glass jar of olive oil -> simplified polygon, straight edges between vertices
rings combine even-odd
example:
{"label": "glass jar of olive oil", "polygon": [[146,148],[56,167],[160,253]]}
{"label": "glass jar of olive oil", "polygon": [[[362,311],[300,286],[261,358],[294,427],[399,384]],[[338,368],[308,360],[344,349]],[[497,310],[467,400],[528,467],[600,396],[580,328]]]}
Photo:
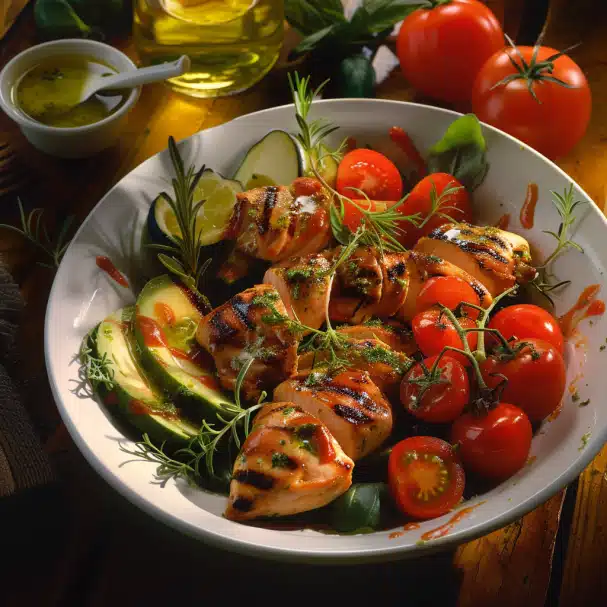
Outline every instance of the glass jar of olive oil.
{"label": "glass jar of olive oil", "polygon": [[134,0],[134,40],[141,59],[147,65],[176,59],[186,53],[192,61],[192,70],[168,83],[177,91],[197,97],[213,97],[231,94],[247,89],[260,80],[271,68],[277,59],[283,40],[284,0]]}

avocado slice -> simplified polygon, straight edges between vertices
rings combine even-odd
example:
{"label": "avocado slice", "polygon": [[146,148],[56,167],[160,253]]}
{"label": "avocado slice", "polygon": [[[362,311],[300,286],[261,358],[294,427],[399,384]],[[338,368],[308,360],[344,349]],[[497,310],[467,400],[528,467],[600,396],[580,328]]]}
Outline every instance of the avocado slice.
{"label": "avocado slice", "polygon": [[232,399],[222,391],[214,372],[214,365],[207,354],[198,344],[195,338],[196,330],[203,316],[197,305],[196,295],[168,275],[162,275],[148,282],[137,299],[134,329],[140,360],[145,371],[164,391],[174,403],[194,419],[204,419],[209,423],[218,422],[217,416],[230,417],[238,410]]}
{"label": "avocado slice", "polygon": [[105,357],[108,362],[108,368],[113,376],[112,387],[102,384],[96,385],[96,390],[111,413],[115,413],[143,433],[147,433],[154,441],[178,444],[188,442],[198,433],[198,428],[180,415],[179,410],[158,391],[149,381],[140,366],[135,355],[136,345],[132,324],[135,308],[131,306],[117,311],[101,322],[88,338],[88,344],[97,358]]}

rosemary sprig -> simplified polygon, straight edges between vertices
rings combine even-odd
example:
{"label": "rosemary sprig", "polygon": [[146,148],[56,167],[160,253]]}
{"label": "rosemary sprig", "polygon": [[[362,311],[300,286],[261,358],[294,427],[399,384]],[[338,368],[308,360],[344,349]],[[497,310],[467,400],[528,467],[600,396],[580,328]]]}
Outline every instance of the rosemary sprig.
{"label": "rosemary sprig", "polygon": [[461,190],[465,188],[460,185],[450,185],[455,182],[452,182],[438,195],[434,181],[431,180],[432,184],[430,192],[430,197],[431,207],[429,213],[417,227],[421,229],[426,226],[430,219],[434,216],[441,217],[449,221],[453,221],[453,217],[443,212],[451,209],[454,211],[458,210],[456,206],[447,205],[450,196],[457,194]]}
{"label": "rosemary sprig", "polygon": [[194,166],[185,167],[174,138],[170,136],[168,143],[168,148],[175,175],[171,182],[173,187],[173,196],[164,191],[159,195],[169,206],[175,215],[181,236],[175,235],[171,238],[175,243],[171,245],[161,245],[153,244],[149,246],[165,252],[158,253],[158,260],[172,273],[178,276],[191,290],[196,291],[203,275],[211,262],[209,259],[201,261],[201,234],[197,228],[197,216],[200,209],[206,200],[202,199],[194,203],[194,196],[198,184],[206,168],[204,164],[198,171]]}
{"label": "rosemary sprig", "polygon": [[108,390],[112,389],[114,385],[114,372],[111,366],[111,362],[106,353],[101,356],[97,355],[90,345],[90,335],[83,340],[79,355],[84,376],[90,383],[95,392],[101,384]]}
{"label": "rosemary sprig", "polygon": [[561,194],[555,191],[551,191],[553,204],[561,220],[557,231],[544,230],[544,233],[551,235],[557,242],[554,250],[537,269],[537,275],[530,285],[537,290],[554,306],[554,302],[548,293],[568,285],[571,281],[557,281],[549,269],[557,258],[570,249],[574,249],[583,253],[582,247],[571,238],[571,229],[576,220],[575,211],[580,205],[586,204],[585,200],[576,199],[574,195],[574,187],[572,182]]}
{"label": "rosemary sprig", "polygon": [[67,235],[74,220],[74,216],[69,216],[63,223],[56,237],[52,239],[43,220],[44,209],[39,208],[35,208],[26,215],[21,200],[17,198],[20,216],[21,228],[7,224],[0,224],[0,228],[8,229],[19,234],[28,240],[51,260],[51,264],[48,263],[38,262],[39,265],[50,268],[57,268],[71,241]]}

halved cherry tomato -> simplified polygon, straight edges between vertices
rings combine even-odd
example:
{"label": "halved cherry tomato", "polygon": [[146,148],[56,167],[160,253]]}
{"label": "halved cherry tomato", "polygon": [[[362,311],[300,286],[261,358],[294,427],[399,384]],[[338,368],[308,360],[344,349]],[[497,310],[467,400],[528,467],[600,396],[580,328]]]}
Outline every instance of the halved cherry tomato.
{"label": "halved cherry tomato", "polygon": [[339,164],[336,180],[336,190],[341,194],[352,199],[364,198],[355,190],[361,190],[370,200],[389,201],[398,201],[402,196],[403,185],[401,177],[397,168],[387,157],[380,153],[369,149],[359,148],[347,153]]}
{"label": "halved cherry tomato", "polygon": [[461,500],[465,484],[465,474],[457,456],[449,443],[434,437],[417,436],[403,440],[394,446],[390,455],[388,465],[389,484],[392,494],[400,509],[406,514],[419,519],[431,519],[445,514],[455,507]]}
{"label": "halved cherry tomato", "polygon": [[456,419],[452,426],[451,439],[454,444],[459,445],[459,454],[467,470],[492,480],[504,480],[513,475],[525,465],[530,451],[532,436],[531,424],[525,412],[513,405],[501,402],[496,407],[481,415],[467,413]]}
{"label": "halved cherry tomato", "polygon": [[[417,313],[424,312],[439,303],[451,310],[455,310],[462,302],[470,303],[479,306],[480,302],[479,296],[473,288],[465,281],[459,277],[451,276],[435,276],[427,280],[417,296],[416,305],[416,309]],[[466,314],[475,319],[478,318],[479,312],[473,308],[468,307],[464,307]]]}
{"label": "halved cherry tomato", "polygon": [[[436,377],[441,383],[437,383],[423,390],[418,380],[425,379],[432,380],[419,363],[415,365],[402,380],[400,391],[401,401],[405,408],[416,417],[425,421],[441,423],[451,422],[460,415],[469,400],[470,392],[468,376],[463,364],[447,355],[443,355],[440,360],[436,372]],[[422,361],[430,372],[438,356],[433,356]]]}
{"label": "halved cherry tomato", "polygon": [[521,349],[514,359],[500,361],[499,356],[491,356],[481,364],[481,371],[484,379],[489,387],[494,387],[504,380],[502,376],[509,380],[501,394],[503,399],[519,407],[534,421],[540,421],[552,413],[559,405],[563,397],[566,385],[566,369],[563,357],[553,345],[539,339],[526,339],[522,342],[517,340],[510,345],[515,351],[521,342],[529,344]]}
{"label": "halved cherry tomato", "polygon": [[459,222],[472,222],[473,216],[469,195],[464,186],[452,176],[446,173],[434,173],[425,177],[412,189],[404,203],[397,208],[399,212],[407,216],[419,213],[425,225],[418,227],[407,221],[399,222],[402,232],[398,237],[399,241],[407,248],[412,248],[419,238],[428,234],[438,227],[453,220]]}
{"label": "halved cherry tomato", "polygon": [[397,41],[397,52],[404,75],[414,88],[430,97],[449,102],[469,101],[475,77],[487,59],[504,46],[503,31],[497,18],[487,6],[477,0],[452,0],[431,3],[410,13],[402,23]]}
{"label": "halved cherry tomato", "polygon": [[491,320],[487,327],[498,330],[508,340],[513,337],[519,339],[537,338],[552,344],[559,352],[563,353],[564,345],[564,338],[557,320],[549,312],[538,306],[530,304],[516,304],[500,310]]}
{"label": "halved cherry tomato", "polygon": [[[437,309],[430,309],[415,316],[412,321],[412,328],[415,341],[424,355],[428,357],[440,354],[443,348],[447,346],[463,349],[463,343],[450,320]],[[476,322],[469,317],[463,317],[458,320],[463,329],[476,328]],[[449,352],[449,356],[459,361],[465,366],[470,366],[470,360],[462,354],[454,352]],[[469,332],[466,337],[471,350],[476,349],[478,332]]]}

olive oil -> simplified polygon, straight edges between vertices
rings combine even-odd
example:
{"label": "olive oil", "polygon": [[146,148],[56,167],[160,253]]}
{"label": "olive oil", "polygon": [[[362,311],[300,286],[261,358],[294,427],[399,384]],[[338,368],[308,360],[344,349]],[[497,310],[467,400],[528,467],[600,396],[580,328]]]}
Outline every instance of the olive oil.
{"label": "olive oil", "polygon": [[247,89],[261,79],[275,63],[282,45],[284,12],[283,0],[135,0],[134,23],[134,38],[140,57],[146,65],[173,60],[186,53],[192,61],[192,71],[169,81],[170,85],[180,92],[199,97],[213,97],[231,94]]}

